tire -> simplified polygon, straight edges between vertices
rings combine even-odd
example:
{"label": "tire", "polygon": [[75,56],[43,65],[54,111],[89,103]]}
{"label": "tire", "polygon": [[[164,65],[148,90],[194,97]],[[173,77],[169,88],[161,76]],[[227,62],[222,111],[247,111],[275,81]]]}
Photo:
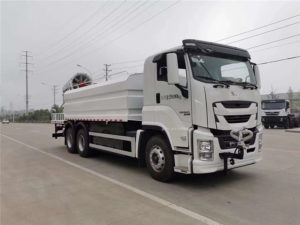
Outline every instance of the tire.
{"label": "tire", "polygon": [[284,127],[285,129],[289,129],[290,128],[290,124],[289,119],[285,122]]}
{"label": "tire", "polygon": [[263,126],[267,129],[269,129],[269,125],[267,125]]}
{"label": "tire", "polygon": [[73,154],[77,153],[77,150],[75,144],[75,138],[74,131],[72,127],[68,127],[70,128],[67,128],[65,137],[66,141],[66,144],[68,152]]}
{"label": "tire", "polygon": [[275,126],[276,125],[270,125],[270,127],[272,130]]}
{"label": "tire", "polygon": [[77,133],[76,138],[76,144],[77,150],[81,157],[85,157],[86,158],[91,156],[92,155],[92,151],[89,147],[89,142],[88,135],[85,129],[81,128]]}
{"label": "tire", "polygon": [[155,137],[150,138],[146,146],[146,162],[147,168],[151,176],[155,179],[162,182],[167,182],[171,180],[174,176],[174,157],[171,148],[167,142],[166,143],[165,139],[160,136],[153,136]]}
{"label": "tire", "polygon": [[294,128],[295,126],[295,121],[292,117],[290,120],[290,128]]}

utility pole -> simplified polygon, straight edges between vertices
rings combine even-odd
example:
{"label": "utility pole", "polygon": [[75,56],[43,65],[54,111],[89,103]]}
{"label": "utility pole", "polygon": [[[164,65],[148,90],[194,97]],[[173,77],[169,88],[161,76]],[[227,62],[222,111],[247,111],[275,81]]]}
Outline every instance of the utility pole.
{"label": "utility pole", "polygon": [[12,121],[14,124],[14,115],[15,113],[14,109],[13,104],[14,103],[10,102],[10,116],[12,113]]}
{"label": "utility pole", "polygon": [[54,102],[54,106],[56,103],[56,96],[58,85],[53,85],[53,92]]}
{"label": "utility pole", "polygon": [[111,71],[113,71],[108,69],[111,65],[112,64],[104,64],[105,68],[104,70],[105,72],[105,81],[109,80],[108,79],[108,73]]}
{"label": "utility pole", "polygon": [[33,57],[28,54],[30,52],[26,50],[27,51],[22,51],[26,54],[25,55],[21,55],[25,57],[25,62],[22,64],[25,64],[25,68],[26,80],[26,101],[25,99],[26,103],[26,116],[28,113],[29,97],[28,92],[28,72],[30,72],[30,70],[28,70],[28,65],[31,64],[33,64],[28,62],[28,58],[31,57]]}

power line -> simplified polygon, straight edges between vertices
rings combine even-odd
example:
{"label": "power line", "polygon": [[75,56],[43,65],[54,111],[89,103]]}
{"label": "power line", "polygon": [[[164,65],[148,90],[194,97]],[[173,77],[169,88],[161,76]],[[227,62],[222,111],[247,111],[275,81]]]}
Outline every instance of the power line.
{"label": "power line", "polygon": [[140,59],[138,60],[133,60],[127,61],[123,61],[112,63],[113,65],[126,64],[137,62],[145,61],[143,60],[145,59]]}
{"label": "power line", "polygon": [[[70,57],[71,56],[76,52],[86,45],[90,44],[93,41],[98,38],[109,33],[111,33],[117,30],[121,26],[117,26],[117,29],[112,30],[110,29],[119,24],[120,25],[125,24],[128,19],[130,19],[130,17],[126,16],[126,14],[122,16],[124,17],[120,17],[117,23],[113,23],[113,25],[109,26],[108,29],[96,34],[97,35],[88,40],[88,42],[84,43],[83,43],[80,45],[75,49],[68,54],[64,56],[59,59],[52,62],[47,65],[47,66],[50,65],[56,64],[55,63]],[[147,2],[143,2],[143,3],[132,10],[131,11],[127,11],[127,14],[132,14],[139,8]],[[147,8],[151,7],[151,6],[157,2],[158,1],[154,2],[149,6]],[[137,15],[136,14],[134,18],[136,18]],[[139,14],[143,12],[144,10],[143,11],[139,13]],[[109,25],[111,24],[106,24]],[[106,25],[105,27],[107,27]],[[109,31],[110,30],[112,31]]]}
{"label": "power line", "polygon": [[269,24],[264,25],[259,27],[254,28],[247,31],[242,32],[228,37],[226,37],[216,41],[217,42],[223,41],[229,39],[230,39],[234,37],[238,36],[251,32],[267,27],[281,22],[292,19],[293,18],[299,17],[300,15],[300,14],[296,14],[298,15],[293,16],[283,19],[273,22]]}
{"label": "power line", "polygon": [[[90,28],[79,36],[79,39],[88,33],[100,24],[113,15],[119,10],[126,1],[127,0],[124,0],[122,3],[115,8],[111,10],[110,11],[105,17],[100,20]],[[56,51],[50,55],[43,59],[44,60],[53,56],[70,47],[72,47],[72,41],[71,44],[69,43],[62,48],[57,51]],[[75,32],[81,27],[82,26],[78,26],[78,28]],[[103,8],[102,6],[99,10]],[[74,33],[73,31],[72,33]]]}
{"label": "power line", "polygon": [[293,56],[295,57],[290,57],[277,60],[271,61],[260,63],[257,65],[261,65],[273,63],[283,61],[289,60],[297,58],[300,58],[300,56]]}
{"label": "power line", "polygon": [[92,51],[88,52],[85,54],[83,55],[87,55],[106,46],[111,43],[121,38],[131,32],[137,29],[143,25],[159,15],[164,12],[178,4],[181,0],[179,0],[174,3],[150,17],[137,25],[131,29],[124,33],[118,36],[112,40],[109,41],[99,47],[95,49],[92,49]]}
{"label": "power line", "polygon": [[[134,27],[126,32],[120,35],[114,39],[107,42],[103,45],[99,47],[101,48],[92,49],[92,51],[88,52],[85,54],[83,55],[87,55],[96,50],[98,50],[110,43],[115,41],[126,35],[131,32],[137,29],[143,25],[159,15],[169,9],[173,7],[181,1],[182,0],[179,0],[174,3],[170,5],[166,8],[162,10],[145,20]],[[52,64],[47,64],[49,65],[47,66],[52,65],[56,63],[59,62],[64,59],[69,57],[71,55],[68,55],[56,61],[51,63]],[[81,57],[83,56],[82,54]]]}
{"label": "power line", "polygon": [[[94,38],[98,38],[102,36],[106,36],[107,38],[107,34],[109,34],[113,33],[118,30],[119,30],[120,27],[123,28],[123,24],[125,24],[129,21],[137,18],[137,16],[141,14],[153,5],[157,3],[159,1],[152,2],[152,4],[151,4],[141,11],[134,15],[135,12],[144,5],[148,3],[148,2],[144,1],[141,5],[136,5],[136,7],[131,10],[128,11],[124,14],[122,15],[124,16],[118,19],[120,20],[114,21],[116,23],[109,24],[108,23],[109,27],[106,31],[96,33],[96,36],[89,40],[86,44],[92,43],[90,42],[96,39]],[[133,16],[133,18],[130,17]],[[115,29],[112,29],[113,28]]]}
{"label": "power line", "polygon": [[298,43],[300,43],[300,41],[296,41],[294,42],[290,42],[280,45],[274,46],[267,48],[265,48],[253,51],[250,50],[252,54],[253,53],[258,52],[271,49],[284,46],[293,44]]}
{"label": "power line", "polygon": [[248,50],[259,47],[273,43],[288,39],[298,36],[300,36],[300,34],[295,34],[297,35],[294,35],[280,39],[273,41],[258,45],[250,47],[251,48],[247,48],[247,50]]}
{"label": "power line", "polygon": [[[98,12],[104,8],[104,6],[110,1],[107,1],[95,11],[91,14],[84,20],[74,29],[68,33],[60,39],[53,44],[52,43],[52,47],[59,44],[69,37],[76,32],[84,25],[88,22],[90,21],[90,19],[94,17]],[[48,49],[50,49],[49,47]]]}
{"label": "power line", "polygon": [[[97,36],[93,36],[91,40],[90,38],[88,41],[84,43],[80,43],[80,45],[76,45],[74,46],[78,46],[66,55],[57,60],[51,62],[47,65],[46,66],[55,64],[56,62],[60,62],[60,61],[73,55],[73,53],[74,53],[80,50],[81,48],[90,43],[97,38]],[[103,22],[117,12],[122,6],[126,1],[127,0],[124,0],[122,3],[112,10],[103,18],[99,21],[85,33],[82,34],[84,35],[79,36],[79,39],[85,35],[97,26]],[[56,52],[56,54],[61,52],[63,50],[67,49],[68,47],[72,47],[73,44],[65,46],[62,50]],[[110,22],[103,27],[108,27],[108,31],[110,27],[109,25],[115,21],[112,21]],[[125,16],[121,14],[121,17],[115,17],[118,19],[123,19],[123,16],[126,17],[126,14]],[[100,34],[107,34],[107,30],[101,31],[104,31]]]}
{"label": "power line", "polygon": [[284,28],[292,26],[300,23],[300,22],[296,22],[296,23],[289,24],[275,29],[267,31],[257,34],[247,37],[237,40],[236,40],[225,44],[230,44],[238,42],[249,39],[255,37],[268,33],[282,29],[284,29]]}
{"label": "power line", "polygon": [[141,64],[138,65],[129,66],[125,67],[113,68],[113,70],[118,70],[125,69],[136,68],[144,66]]}

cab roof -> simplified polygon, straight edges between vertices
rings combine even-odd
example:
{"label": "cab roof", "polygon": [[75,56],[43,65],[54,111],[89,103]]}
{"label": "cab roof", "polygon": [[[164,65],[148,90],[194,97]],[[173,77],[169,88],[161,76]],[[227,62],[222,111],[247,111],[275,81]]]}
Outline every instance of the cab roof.
{"label": "cab roof", "polygon": [[163,54],[180,51],[185,50],[190,51],[197,50],[202,52],[206,54],[212,53],[216,53],[235,56],[251,59],[249,52],[247,50],[231,46],[216,43],[203,41],[201,40],[189,39],[185,39],[182,41],[183,45],[179,46],[169,49],[163,51],[152,56],[153,57],[153,61],[155,61],[160,58],[162,54]]}

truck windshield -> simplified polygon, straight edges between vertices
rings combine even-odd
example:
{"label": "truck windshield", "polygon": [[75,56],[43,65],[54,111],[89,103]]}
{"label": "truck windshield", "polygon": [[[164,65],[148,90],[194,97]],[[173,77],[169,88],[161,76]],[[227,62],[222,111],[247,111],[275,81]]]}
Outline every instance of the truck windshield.
{"label": "truck windshield", "polygon": [[214,83],[219,82],[227,82],[230,84],[245,84],[256,85],[256,80],[251,66],[249,60],[242,60],[230,58],[226,58],[214,56],[203,55],[196,53],[191,53],[190,56],[191,66],[194,78],[201,81]]}
{"label": "truck windshield", "polygon": [[267,109],[265,110],[270,109],[281,109],[285,108],[285,102],[262,102],[262,109]]}

